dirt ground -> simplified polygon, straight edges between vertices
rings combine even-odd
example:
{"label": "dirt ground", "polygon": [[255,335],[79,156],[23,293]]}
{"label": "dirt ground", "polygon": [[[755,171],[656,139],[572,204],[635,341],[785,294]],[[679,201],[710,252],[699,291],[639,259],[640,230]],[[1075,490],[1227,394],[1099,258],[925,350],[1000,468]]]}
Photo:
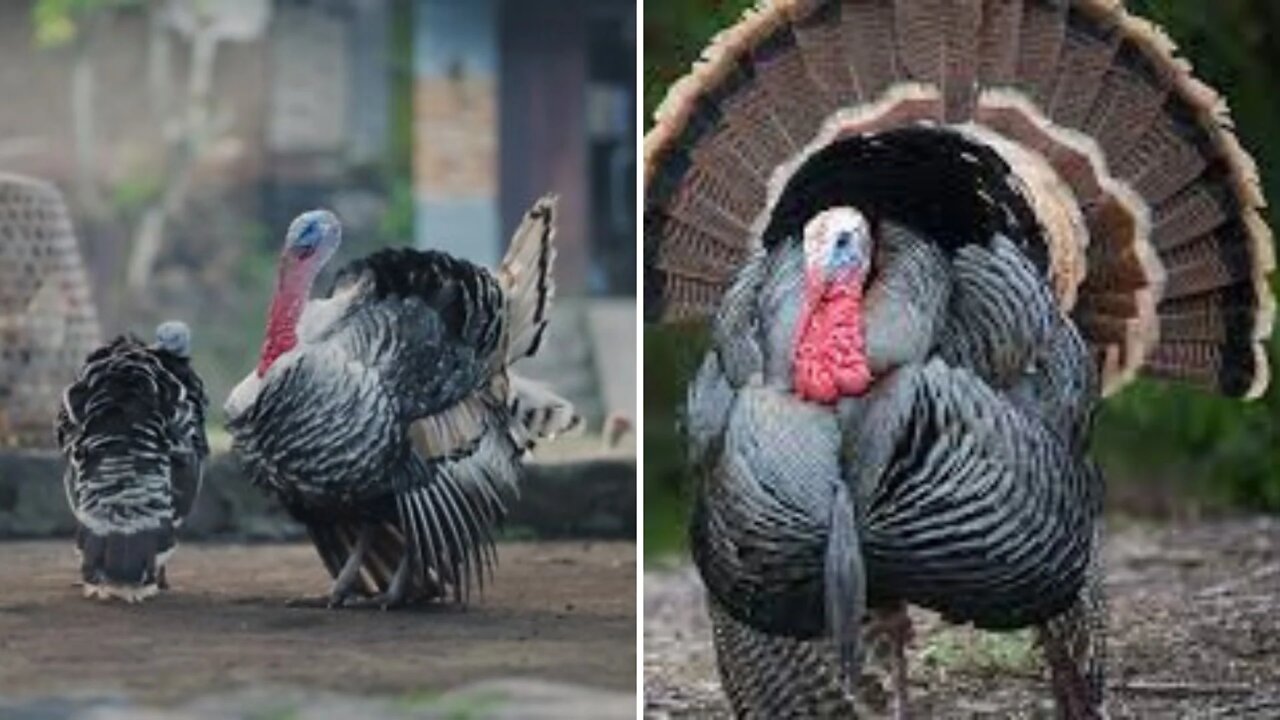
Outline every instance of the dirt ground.
{"label": "dirt ground", "polygon": [[[1280,719],[1280,517],[1172,526],[1131,525],[1112,529],[1106,550],[1111,623],[1108,675],[1111,718],[1237,718]],[[911,693],[914,718],[1053,718],[1038,653],[1028,633],[995,635],[944,626],[933,616],[912,611],[917,633],[911,648]],[[691,567],[645,573],[645,714],[652,718],[729,718],[717,681],[700,583]]]}
{"label": "dirt ground", "polygon": [[403,611],[306,609],[285,607],[286,599],[322,593],[328,581],[312,548],[302,545],[183,545],[169,565],[172,590],[140,607],[84,600],[75,586],[76,568],[70,541],[0,543],[0,698],[98,691],[121,692],[144,703],[170,704],[211,691],[261,684],[322,689],[343,693],[406,695],[435,692],[491,678],[530,678],[632,693],[635,681],[635,545],[628,543],[508,543],[501,545],[494,582],[465,610],[441,607]]}

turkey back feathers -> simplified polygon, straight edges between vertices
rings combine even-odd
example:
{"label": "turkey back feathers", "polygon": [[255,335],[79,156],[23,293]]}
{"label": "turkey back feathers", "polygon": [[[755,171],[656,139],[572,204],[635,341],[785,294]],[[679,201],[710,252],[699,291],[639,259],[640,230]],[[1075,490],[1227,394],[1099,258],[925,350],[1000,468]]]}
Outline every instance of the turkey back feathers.
{"label": "turkey back feathers", "polygon": [[66,495],[77,521],[76,541],[86,595],[141,600],[155,593],[162,580],[164,561],[176,542],[174,531],[193,506],[208,449],[203,422],[206,404],[202,383],[183,357],[148,347],[132,336],[122,336],[89,355],[75,382],[65,390],[55,432],[68,464],[65,476]]}

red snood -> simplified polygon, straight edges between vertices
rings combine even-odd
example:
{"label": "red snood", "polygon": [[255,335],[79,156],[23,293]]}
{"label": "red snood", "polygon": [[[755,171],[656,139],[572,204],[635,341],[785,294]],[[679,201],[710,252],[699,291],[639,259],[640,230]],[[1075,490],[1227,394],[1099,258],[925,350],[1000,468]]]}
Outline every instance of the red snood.
{"label": "red snood", "polygon": [[793,390],[802,400],[834,405],[841,397],[860,395],[867,390],[872,379],[865,352],[862,310],[862,277],[858,274],[826,282],[810,273],[806,285],[805,306],[797,326],[793,368]]}
{"label": "red snood", "polygon": [[315,274],[308,267],[296,265],[288,258],[283,258],[281,263],[276,290],[268,316],[266,335],[262,348],[257,373],[259,377],[263,376],[279,356],[293,349],[297,343],[296,327],[307,300]]}

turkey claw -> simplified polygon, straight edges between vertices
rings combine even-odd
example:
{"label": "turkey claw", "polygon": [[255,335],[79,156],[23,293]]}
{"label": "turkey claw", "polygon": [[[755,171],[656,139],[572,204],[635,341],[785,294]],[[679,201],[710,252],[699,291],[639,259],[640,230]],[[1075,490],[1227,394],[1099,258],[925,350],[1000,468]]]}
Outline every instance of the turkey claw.
{"label": "turkey claw", "polygon": [[375,609],[383,612],[404,607],[409,605],[404,593],[395,594],[390,592],[386,592],[371,597],[361,598],[354,598],[347,602],[345,607],[364,609]]}
{"label": "turkey claw", "polygon": [[324,609],[337,609],[352,606],[353,600],[348,596],[318,595],[316,596],[306,596],[291,598],[285,601],[285,606],[289,608]]}

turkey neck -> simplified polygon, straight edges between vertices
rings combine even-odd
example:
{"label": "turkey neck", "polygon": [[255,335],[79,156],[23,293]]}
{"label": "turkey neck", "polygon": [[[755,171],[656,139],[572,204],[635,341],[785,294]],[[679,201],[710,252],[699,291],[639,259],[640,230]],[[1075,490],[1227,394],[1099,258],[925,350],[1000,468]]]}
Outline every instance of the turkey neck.
{"label": "turkey neck", "polygon": [[281,261],[278,272],[276,288],[269,311],[266,333],[257,370],[257,376],[263,376],[279,356],[294,348],[297,343],[297,324],[319,269],[312,264],[285,255]]}
{"label": "turkey neck", "polygon": [[871,376],[866,357],[862,307],[863,297],[862,276],[855,275],[828,282],[810,275],[806,282],[805,305],[798,328],[793,368],[793,389],[802,399],[832,405],[842,397],[862,395],[870,384]]}

